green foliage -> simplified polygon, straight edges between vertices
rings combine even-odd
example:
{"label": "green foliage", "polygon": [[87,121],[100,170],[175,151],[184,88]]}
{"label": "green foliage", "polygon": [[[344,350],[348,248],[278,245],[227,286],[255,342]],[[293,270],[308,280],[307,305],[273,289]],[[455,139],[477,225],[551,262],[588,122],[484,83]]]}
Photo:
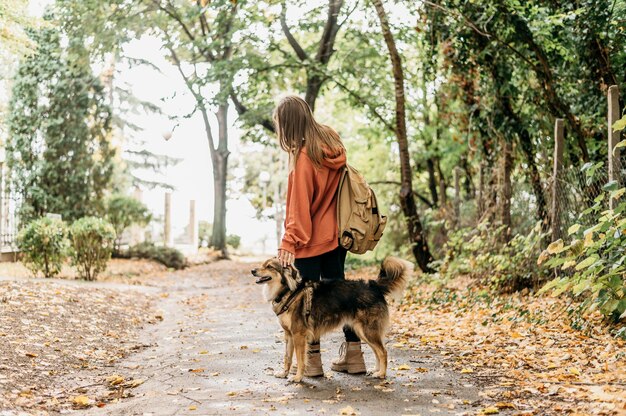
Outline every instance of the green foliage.
{"label": "green foliage", "polygon": [[20,231],[17,241],[19,248],[23,256],[22,261],[26,266],[35,276],[40,272],[47,278],[56,276],[61,270],[64,261],[67,257],[69,245],[67,226],[63,221],[46,217],[32,221]]}
{"label": "green foliage", "polygon": [[23,199],[20,214],[23,223],[49,212],[61,214],[66,221],[98,213],[102,207],[102,197],[111,182],[113,150],[107,141],[110,130],[110,111],[105,102],[105,93],[99,79],[92,73],[88,54],[81,39],[69,38],[67,47],[61,46],[61,33],[51,28],[46,28],[32,33],[32,39],[37,45],[37,51],[21,63],[14,81],[7,123],[9,132],[6,148],[11,185]]}
{"label": "green foliage", "polygon": [[30,51],[33,47],[32,43],[25,32],[25,28],[33,25],[33,18],[27,15],[28,4],[28,0],[3,0],[0,4],[0,27],[3,27],[0,31],[0,55],[4,57],[6,53],[21,53]]}
{"label": "green foliage", "polygon": [[199,221],[198,226],[198,247],[208,247],[210,243],[212,232],[212,224],[207,221]]}
{"label": "green foliage", "polygon": [[161,246],[157,246],[153,243],[149,242],[143,242],[131,247],[128,252],[129,257],[152,259],[166,266],[177,270],[185,268],[187,265],[186,259],[183,253],[173,247]]}
{"label": "green foliage", "polygon": [[106,199],[106,218],[113,226],[115,230],[116,236],[114,251],[119,254],[121,237],[124,231],[129,227],[134,224],[142,226],[147,225],[151,219],[151,215],[145,204],[134,198],[121,194],[115,194]]}
{"label": "green foliage", "polygon": [[[566,242],[562,239],[552,242],[540,256],[539,262],[555,269],[560,276],[546,284],[541,291],[549,291],[555,296],[566,292],[581,300],[580,312],[597,310],[612,321],[616,322],[626,317],[626,280],[624,276],[626,271],[626,202],[622,198],[626,188],[617,188],[616,184],[609,184],[588,209],[585,214],[594,217],[595,221],[588,227],[575,224],[569,228]],[[613,210],[603,210],[607,198],[613,198],[616,205]]]}
{"label": "green foliage", "polygon": [[480,280],[486,285],[497,291],[508,292],[519,290],[525,288],[534,288],[540,283],[544,282],[546,277],[546,270],[537,267],[536,262],[537,257],[541,251],[541,244],[546,235],[541,232],[541,226],[539,222],[532,231],[526,235],[515,235],[506,243],[504,237],[505,228],[502,226],[496,229],[491,228],[486,222],[472,229],[461,229],[451,234],[448,242],[444,245],[445,255],[443,260],[439,262],[439,272],[450,277],[462,275],[469,275]]}
{"label": "green foliage", "polygon": [[104,219],[93,217],[84,217],[74,222],[70,227],[70,233],[72,244],[71,256],[73,265],[76,267],[81,278],[90,281],[95,280],[98,274],[106,269],[107,262],[110,259],[116,235],[113,226]]}
{"label": "green foliage", "polygon": [[226,244],[234,249],[240,248],[239,247],[241,243],[241,237],[237,235],[231,234],[226,236]]}

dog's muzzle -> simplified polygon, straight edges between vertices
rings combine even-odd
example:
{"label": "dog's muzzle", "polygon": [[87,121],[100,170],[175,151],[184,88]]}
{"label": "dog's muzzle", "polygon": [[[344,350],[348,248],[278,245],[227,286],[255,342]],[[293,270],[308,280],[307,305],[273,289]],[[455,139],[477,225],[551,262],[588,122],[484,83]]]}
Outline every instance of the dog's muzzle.
{"label": "dog's muzzle", "polygon": [[251,272],[253,276],[258,277],[258,278],[255,283],[257,284],[261,284],[271,280],[272,277],[270,276],[258,276],[257,272],[259,271],[256,269],[252,269]]}

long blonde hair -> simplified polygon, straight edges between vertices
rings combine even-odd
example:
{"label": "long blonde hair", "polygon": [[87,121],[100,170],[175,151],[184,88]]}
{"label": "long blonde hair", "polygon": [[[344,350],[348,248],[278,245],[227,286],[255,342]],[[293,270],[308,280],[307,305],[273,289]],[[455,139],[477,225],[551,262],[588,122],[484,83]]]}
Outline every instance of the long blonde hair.
{"label": "long blonde hair", "polygon": [[342,142],[337,132],[330,127],[319,123],[314,119],[311,108],[304,100],[297,96],[287,96],[280,101],[274,111],[273,116],[274,123],[281,147],[285,151],[290,155],[291,168],[295,167],[296,162],[302,148],[306,148],[307,154],[316,168],[321,167],[325,154],[335,155],[345,150]]}

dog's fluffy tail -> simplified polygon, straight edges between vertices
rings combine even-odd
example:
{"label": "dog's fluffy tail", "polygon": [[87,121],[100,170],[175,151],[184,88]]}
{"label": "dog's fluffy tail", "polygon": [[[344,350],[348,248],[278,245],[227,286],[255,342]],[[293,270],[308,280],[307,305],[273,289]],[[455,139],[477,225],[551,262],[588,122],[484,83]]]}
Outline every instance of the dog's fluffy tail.
{"label": "dog's fluffy tail", "polygon": [[383,260],[377,282],[381,286],[385,289],[387,298],[393,299],[397,301],[401,299],[404,290],[406,286],[409,275],[413,272],[414,267],[412,263],[392,256],[388,256]]}

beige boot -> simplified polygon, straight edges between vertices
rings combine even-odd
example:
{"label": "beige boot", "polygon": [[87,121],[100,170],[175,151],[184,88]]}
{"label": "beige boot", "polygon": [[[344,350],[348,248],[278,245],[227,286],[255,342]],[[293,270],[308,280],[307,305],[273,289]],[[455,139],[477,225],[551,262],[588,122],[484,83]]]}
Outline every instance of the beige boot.
{"label": "beige boot", "polygon": [[340,358],[332,362],[331,370],[341,372],[346,372],[350,374],[361,374],[366,372],[366,369],[362,351],[361,350],[361,342],[343,342],[340,348]]}
{"label": "beige boot", "polygon": [[[307,356],[307,362],[304,374],[305,377],[319,377],[324,375],[322,364],[320,349],[320,344],[318,343],[316,344],[309,344]],[[296,374],[297,370],[297,366],[299,363],[292,365],[290,372],[292,374]]]}

